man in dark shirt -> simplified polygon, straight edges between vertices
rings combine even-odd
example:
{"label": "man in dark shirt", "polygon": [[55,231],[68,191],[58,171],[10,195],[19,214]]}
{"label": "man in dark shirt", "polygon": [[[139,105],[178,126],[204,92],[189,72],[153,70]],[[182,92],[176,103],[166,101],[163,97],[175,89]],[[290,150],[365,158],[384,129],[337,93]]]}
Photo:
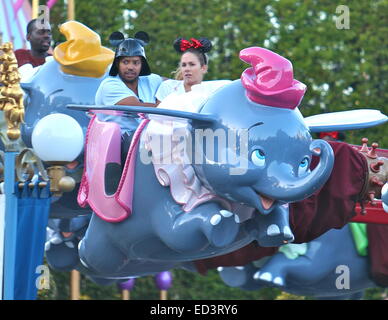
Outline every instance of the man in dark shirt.
{"label": "man in dark shirt", "polygon": [[23,49],[19,49],[14,52],[19,66],[30,63],[34,68],[45,63],[45,58],[50,55],[48,52],[52,38],[50,25],[46,22],[42,24],[37,21],[37,19],[33,19],[28,23],[27,28],[27,35],[26,39],[30,42],[31,50]]}

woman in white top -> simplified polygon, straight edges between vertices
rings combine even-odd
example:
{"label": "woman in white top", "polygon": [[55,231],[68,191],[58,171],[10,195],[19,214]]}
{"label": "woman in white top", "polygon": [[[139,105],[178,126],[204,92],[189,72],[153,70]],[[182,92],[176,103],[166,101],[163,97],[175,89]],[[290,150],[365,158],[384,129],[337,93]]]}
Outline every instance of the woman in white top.
{"label": "woman in white top", "polygon": [[172,79],[164,81],[160,86],[156,94],[156,97],[159,102],[164,100],[170,93],[183,93],[191,91],[192,86],[201,83],[208,69],[208,60],[206,53],[210,51],[212,47],[211,41],[206,38],[198,38],[200,39],[191,38],[190,41],[182,38],[177,38],[174,43],[174,47],[177,52],[182,54],[181,55],[178,69],[176,73],[176,80],[172,80]]}

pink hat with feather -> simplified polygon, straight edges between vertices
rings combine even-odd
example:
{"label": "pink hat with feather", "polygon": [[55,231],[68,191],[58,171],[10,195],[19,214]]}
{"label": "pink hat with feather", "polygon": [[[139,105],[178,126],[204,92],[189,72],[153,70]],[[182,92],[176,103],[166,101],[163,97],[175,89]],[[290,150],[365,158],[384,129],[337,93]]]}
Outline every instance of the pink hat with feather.
{"label": "pink hat with feather", "polygon": [[267,49],[259,47],[252,47],[241,50],[240,54],[240,59],[245,62],[249,63],[252,67],[248,68],[242,73],[241,80],[243,85],[246,89],[248,98],[252,101],[263,105],[282,108],[295,109],[300,103],[306,90],[306,85],[298,81],[293,78],[293,70],[292,63],[285,58]]}

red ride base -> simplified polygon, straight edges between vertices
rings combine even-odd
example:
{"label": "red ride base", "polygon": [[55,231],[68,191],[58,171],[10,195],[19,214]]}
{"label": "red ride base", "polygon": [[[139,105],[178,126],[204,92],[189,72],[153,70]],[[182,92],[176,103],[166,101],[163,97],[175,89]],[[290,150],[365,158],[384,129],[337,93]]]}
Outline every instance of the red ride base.
{"label": "red ride base", "polygon": [[[357,203],[356,210],[357,215],[350,221],[354,222],[369,223],[384,224],[388,224],[388,213],[385,212],[382,206],[382,200],[376,200],[376,204],[377,205],[373,206],[369,203],[365,205],[365,207],[367,214],[365,215],[361,215],[361,207]],[[384,149],[376,149],[377,156],[388,158],[388,150]],[[361,146],[353,146],[358,149],[361,149]]]}
{"label": "red ride base", "polygon": [[388,213],[385,212],[382,206],[382,201],[380,200],[376,200],[376,206],[372,206],[371,204],[366,205],[365,208],[367,212],[367,214],[365,215],[361,215],[361,209],[360,205],[357,205],[356,208],[357,215],[351,220],[352,222],[371,223],[384,224],[388,224]]}

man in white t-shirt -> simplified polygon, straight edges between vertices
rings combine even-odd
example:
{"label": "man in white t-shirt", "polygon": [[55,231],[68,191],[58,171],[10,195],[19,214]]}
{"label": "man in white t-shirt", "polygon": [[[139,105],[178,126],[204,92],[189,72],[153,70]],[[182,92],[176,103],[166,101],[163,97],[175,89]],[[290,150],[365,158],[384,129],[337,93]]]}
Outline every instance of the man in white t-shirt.
{"label": "man in white t-shirt", "polygon": [[157,90],[162,82],[162,78],[158,75],[152,74],[145,55],[144,46],[148,41],[148,35],[144,37],[145,32],[141,32],[142,37],[137,39],[137,34],[132,38],[121,41],[116,50],[115,58],[112,64],[108,77],[102,81],[97,91],[95,99],[96,105],[123,105],[156,107],[155,95]]}

